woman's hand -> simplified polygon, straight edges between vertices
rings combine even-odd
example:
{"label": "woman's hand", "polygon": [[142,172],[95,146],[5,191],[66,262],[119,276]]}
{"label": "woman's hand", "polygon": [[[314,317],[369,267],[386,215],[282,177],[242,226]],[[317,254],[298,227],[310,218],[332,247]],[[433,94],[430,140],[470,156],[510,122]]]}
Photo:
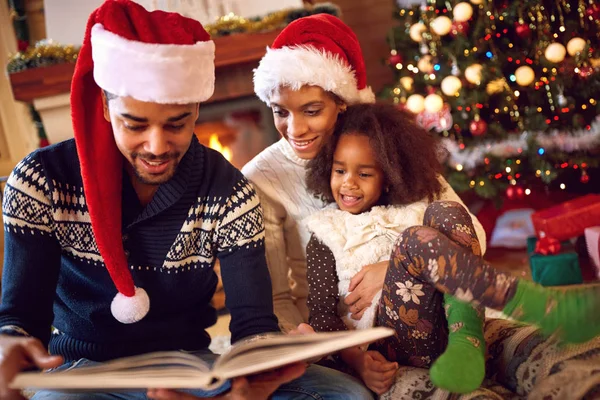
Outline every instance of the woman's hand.
{"label": "woman's hand", "polygon": [[[306,365],[302,363],[296,363],[276,370],[248,377],[241,377],[233,379],[231,391],[223,395],[209,398],[211,400],[266,400],[283,384],[298,378],[303,375],[306,369]],[[147,395],[149,398],[157,400],[198,400],[203,398],[180,392],[162,389],[149,389]]]}
{"label": "woman's hand", "polygon": [[382,289],[389,264],[389,260],[364,266],[352,279],[349,286],[349,290],[350,294],[344,299],[344,303],[349,306],[349,310],[352,314],[351,317],[356,320],[360,320],[365,311],[371,304],[373,299],[378,291]]}

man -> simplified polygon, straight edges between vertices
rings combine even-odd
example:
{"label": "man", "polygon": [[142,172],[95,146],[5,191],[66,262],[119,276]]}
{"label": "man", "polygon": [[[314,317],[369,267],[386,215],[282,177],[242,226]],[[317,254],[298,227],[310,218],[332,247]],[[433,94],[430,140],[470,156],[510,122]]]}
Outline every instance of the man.
{"label": "man", "polygon": [[[218,282],[212,268],[218,256],[231,319],[232,341],[279,329],[272,308],[270,281],[264,257],[264,230],[259,202],[250,184],[219,154],[199,144],[192,131],[201,103],[212,95],[214,84],[214,44],[200,23],[173,13],[151,12],[128,0],[108,0],[91,14],[72,82],[71,101],[74,139],[32,153],[15,168],[7,184],[3,207],[6,236],[2,302],[0,309],[0,398],[22,398],[6,387],[17,372],[29,366],[44,368],[71,368],[150,351],[191,350],[210,363],[215,357],[206,350],[210,340],[205,329],[216,322],[216,312],[209,304]],[[332,370],[311,366],[302,377],[277,388],[302,374],[305,366],[295,365],[269,374],[240,379],[211,392],[193,391],[196,396],[244,399],[278,398],[366,398],[371,396],[356,380]],[[41,391],[33,399],[146,399],[145,392],[118,395],[86,393],[82,395]],[[153,391],[147,395],[159,398],[190,396],[166,391]]]}

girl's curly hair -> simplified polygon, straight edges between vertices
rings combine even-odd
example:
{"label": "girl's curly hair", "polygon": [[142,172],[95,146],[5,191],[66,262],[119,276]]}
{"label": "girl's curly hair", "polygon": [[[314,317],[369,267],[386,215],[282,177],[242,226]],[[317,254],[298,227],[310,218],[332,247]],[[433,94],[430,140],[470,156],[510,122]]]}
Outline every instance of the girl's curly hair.
{"label": "girl's curly hair", "polygon": [[438,198],[442,189],[438,176],[443,171],[438,157],[440,150],[437,140],[429,133],[416,123],[414,115],[387,104],[360,104],[349,106],[345,112],[339,115],[334,133],[325,144],[316,157],[309,162],[306,181],[310,192],[328,202],[334,201],[330,185],[333,157],[340,136],[353,134],[367,136],[377,159],[377,163],[383,169],[386,190],[382,195],[379,204],[394,205],[409,204],[427,198],[432,201]]}

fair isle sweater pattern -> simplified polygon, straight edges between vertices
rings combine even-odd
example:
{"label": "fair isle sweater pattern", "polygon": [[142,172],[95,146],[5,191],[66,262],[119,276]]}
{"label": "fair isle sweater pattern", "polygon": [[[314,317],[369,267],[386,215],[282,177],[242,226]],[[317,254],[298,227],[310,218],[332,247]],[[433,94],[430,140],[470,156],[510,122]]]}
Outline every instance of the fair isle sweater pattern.
{"label": "fair isle sweater pattern", "polygon": [[[82,187],[62,183],[54,180],[50,189],[42,170],[41,163],[32,156],[28,156],[17,165],[7,184],[4,202],[4,222],[6,231],[24,235],[55,235],[64,251],[81,260],[103,266],[103,260],[96,245]],[[218,252],[226,251],[237,246],[261,242],[264,238],[264,231],[258,201],[249,183],[244,179],[235,184],[231,198],[216,197],[198,198],[191,208],[181,230],[170,249],[161,267],[137,266],[138,269],[146,268],[169,273],[173,270],[212,266],[214,250],[211,237],[217,231]]]}
{"label": "fair isle sweater pattern", "polygon": [[[232,342],[256,334],[278,330],[272,302],[270,281],[264,253],[264,222],[259,199],[250,183],[218,153],[201,145],[194,138],[171,180],[159,187],[151,202],[145,207],[141,206],[128,177],[123,178],[122,240],[134,282],[147,291],[151,302],[150,313],[136,324],[120,324],[110,315],[110,303],[116,292],[96,245],[84,193],[74,140],[66,141],[34,152],[16,166],[6,185],[3,206],[5,237],[5,257],[0,310],[0,329],[21,330],[49,345],[50,351],[70,359],[87,358],[100,361],[150,351],[163,351],[180,349],[195,350],[206,348],[210,341],[205,329],[216,322],[216,312],[210,302],[217,285],[217,277],[213,269],[216,259],[220,259],[221,273],[226,293],[226,305],[231,315]],[[60,334],[50,335],[51,324]]]}

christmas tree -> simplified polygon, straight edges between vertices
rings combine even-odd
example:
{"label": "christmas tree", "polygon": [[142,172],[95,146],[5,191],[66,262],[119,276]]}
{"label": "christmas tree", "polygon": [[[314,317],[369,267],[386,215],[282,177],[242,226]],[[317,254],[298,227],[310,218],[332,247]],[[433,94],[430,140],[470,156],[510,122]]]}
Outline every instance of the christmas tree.
{"label": "christmas tree", "polygon": [[415,113],[419,122],[426,128],[439,133],[448,151],[445,161],[449,183],[459,192],[472,191],[482,198],[519,197],[527,195],[536,190],[572,190],[579,193],[597,191],[600,143],[600,6],[596,0],[563,0],[507,1],[475,0],[461,2],[448,0],[420,2],[397,0],[398,9],[395,15],[400,23],[389,34],[390,54],[388,61],[395,74],[395,81],[383,92],[384,96]]}

